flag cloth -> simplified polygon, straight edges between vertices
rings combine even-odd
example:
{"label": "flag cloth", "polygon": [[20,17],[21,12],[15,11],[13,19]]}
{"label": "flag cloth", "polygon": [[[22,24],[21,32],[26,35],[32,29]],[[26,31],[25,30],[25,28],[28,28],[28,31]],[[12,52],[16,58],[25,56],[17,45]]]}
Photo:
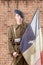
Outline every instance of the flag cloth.
{"label": "flag cloth", "polygon": [[20,50],[27,63],[30,65],[41,65],[41,59],[40,54],[42,50],[42,36],[40,24],[39,19],[39,13],[38,9],[35,13],[35,14],[32,21],[28,26],[22,38],[20,45]]}

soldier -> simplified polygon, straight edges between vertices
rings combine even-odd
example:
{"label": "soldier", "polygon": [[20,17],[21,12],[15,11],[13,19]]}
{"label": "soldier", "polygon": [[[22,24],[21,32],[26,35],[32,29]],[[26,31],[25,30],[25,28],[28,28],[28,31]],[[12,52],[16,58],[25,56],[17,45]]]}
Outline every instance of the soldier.
{"label": "soldier", "polygon": [[27,27],[27,25],[24,21],[24,17],[23,12],[20,11],[20,10],[16,10],[14,11],[15,13],[16,24],[17,23],[14,27],[14,25],[10,26],[8,33],[8,42],[10,54],[13,58],[14,62],[14,65],[27,65],[27,64],[21,53],[19,48],[20,42],[25,31]]}

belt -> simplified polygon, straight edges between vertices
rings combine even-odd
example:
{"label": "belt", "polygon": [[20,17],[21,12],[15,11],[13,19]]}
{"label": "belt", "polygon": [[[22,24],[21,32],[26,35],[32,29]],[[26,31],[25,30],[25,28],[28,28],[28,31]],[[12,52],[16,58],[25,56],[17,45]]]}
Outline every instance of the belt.
{"label": "belt", "polygon": [[15,41],[15,45],[20,45],[21,38],[17,38],[13,40]]}
{"label": "belt", "polygon": [[21,38],[17,38],[13,40],[16,42],[20,42],[21,40]]}

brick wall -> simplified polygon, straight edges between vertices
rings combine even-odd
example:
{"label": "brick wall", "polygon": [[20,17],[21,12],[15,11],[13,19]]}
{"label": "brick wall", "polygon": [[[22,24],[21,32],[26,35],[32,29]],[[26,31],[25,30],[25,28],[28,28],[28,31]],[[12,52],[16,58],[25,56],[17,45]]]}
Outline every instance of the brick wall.
{"label": "brick wall", "polygon": [[[15,1],[11,1],[10,0],[9,5],[10,3],[9,8],[7,2],[5,0],[5,3],[2,3],[0,0],[0,65],[10,65],[12,61],[12,59],[9,54],[8,45],[8,39],[7,35],[9,26],[15,24],[14,11],[14,9],[17,9],[17,3],[13,2]],[[25,22],[29,23],[31,21],[35,11],[36,11],[37,8],[37,6],[40,12],[40,20],[42,31],[43,33],[43,1],[28,1],[27,5],[26,7],[26,2],[24,1],[25,2],[21,1],[18,3],[18,10],[19,8],[22,12],[23,10],[23,12],[25,16]]]}

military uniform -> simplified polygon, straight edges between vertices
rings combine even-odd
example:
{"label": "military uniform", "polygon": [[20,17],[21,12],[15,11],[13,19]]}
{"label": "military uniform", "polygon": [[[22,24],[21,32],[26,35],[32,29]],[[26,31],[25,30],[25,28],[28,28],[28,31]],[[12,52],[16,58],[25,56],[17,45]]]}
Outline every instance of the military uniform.
{"label": "military uniform", "polygon": [[[8,42],[10,55],[13,57],[14,63],[14,65],[27,65],[27,64],[21,53],[19,47],[21,39],[19,42],[15,42],[15,39],[19,39],[18,38],[22,39],[22,37],[26,29],[27,25],[25,22],[25,24],[23,23],[24,24],[14,26],[10,26],[8,33]],[[14,55],[12,55],[14,51],[15,51],[20,55],[15,58],[13,56]]]}

